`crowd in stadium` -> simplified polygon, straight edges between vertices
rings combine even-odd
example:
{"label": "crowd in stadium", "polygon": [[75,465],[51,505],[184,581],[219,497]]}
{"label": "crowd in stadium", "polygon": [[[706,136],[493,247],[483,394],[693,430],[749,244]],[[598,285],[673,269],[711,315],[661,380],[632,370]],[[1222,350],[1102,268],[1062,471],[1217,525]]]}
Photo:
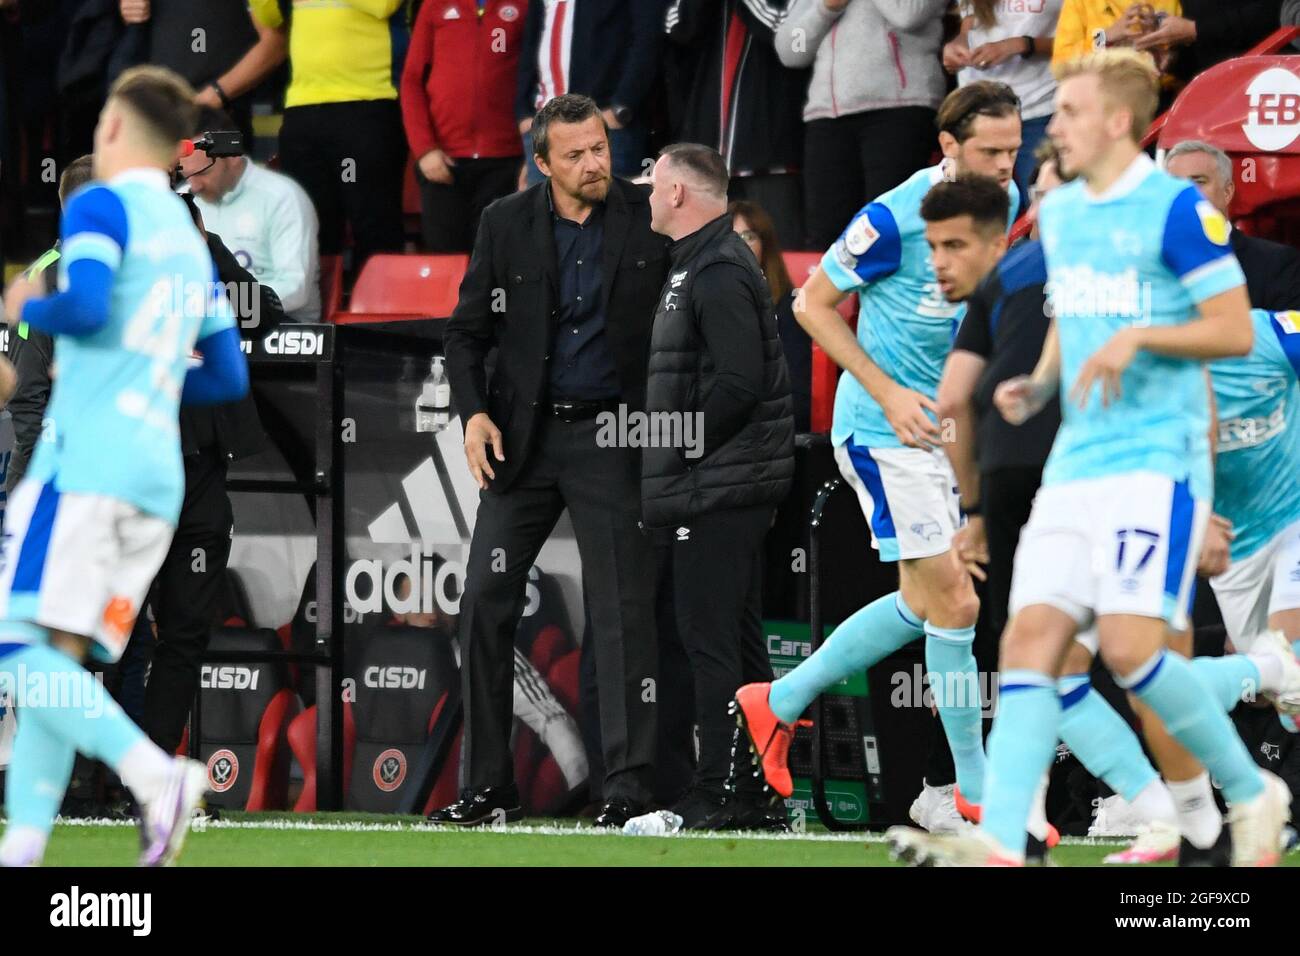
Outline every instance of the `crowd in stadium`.
{"label": "crowd in stadium", "polygon": [[[998,671],[998,639],[1016,602],[1011,566],[1063,414],[1055,399],[1016,396],[1039,415],[1018,423],[998,385],[1032,373],[1049,337],[1037,216],[1043,197],[1078,176],[1050,132],[1060,76],[1090,50],[1141,54],[1095,74],[1130,89],[1154,69],[1152,116],[1201,72],[1245,52],[1300,14],[1298,0],[1119,0],[349,0],[327,4],[267,0],[0,0],[0,259],[59,296],[58,208],[87,184],[118,79],[144,63],[174,70],[196,93],[178,173],[220,281],[253,289],[252,300],[229,303],[247,338],[285,323],[325,321],[321,263],[334,261],[353,280],[376,253],[473,253],[442,340],[470,472],[481,489],[457,629],[465,710],[460,799],[432,813],[435,822],[469,826],[522,817],[510,746],[520,684],[515,637],[527,572],[566,508],[583,561],[585,632],[596,661],[583,679],[594,710],[594,823],[634,831],[787,828],[788,748],[810,702],[841,679],[920,639],[931,678]],[[793,488],[795,435],[812,431],[813,342],[843,369],[831,438],[839,470],[862,504],[881,560],[900,562],[900,588],[848,617],[806,664],[775,682],[760,629],[765,536]],[[1199,751],[1161,723],[1163,705],[1137,699],[1148,677],[1108,684],[1107,704],[1088,682],[1093,662],[1115,652],[1093,631],[1061,666],[1061,738],[1102,786],[1092,832],[1139,836],[1115,861],[1215,865],[1264,851],[1227,842]],[[247,396],[214,409],[181,409],[185,501],[151,594],[158,641],[138,712],[142,730],[167,754],[179,748],[230,546],[229,462],[246,454],[258,410]],[[1255,310],[1300,310],[1300,252],[1227,226],[1234,185],[1230,157],[1211,144],[1188,140],[1161,157],[1164,172],[1196,184],[1198,221],[1213,247],[1169,280],[1187,288],[1230,259]],[[1264,724],[1246,704],[1232,718],[1254,761],[1279,772],[1300,807],[1300,749],[1283,729],[1300,700],[1291,645],[1267,646],[1258,610],[1232,606],[1217,583],[1229,653],[1198,673],[1232,712],[1234,681],[1246,674],[1285,715]],[[931,833],[963,832],[979,815],[987,730],[980,700],[958,701],[934,683],[937,732],[912,820]],[[11,319],[15,453],[5,487],[15,491],[39,442],[56,372],[50,330]],[[694,450],[609,448],[596,437],[601,417],[627,408],[699,414],[703,429]],[[922,317],[913,334],[949,361],[886,381],[871,360],[918,346],[890,340],[890,310]],[[1248,536],[1218,508],[1192,565],[1221,582]],[[669,723],[645,681],[692,687],[695,732]],[[1056,842],[1040,792],[1028,810],[1028,857]],[[1191,577],[1173,573],[1171,630],[1186,632]],[[1004,256],[1006,231],[1026,214],[1034,236]],[[794,249],[817,253],[806,284],[782,256]],[[0,863],[34,853],[35,839],[0,846]],[[655,643],[667,623],[682,647],[675,663]],[[198,545],[218,556],[200,576],[186,569]],[[839,310],[856,293],[862,306],[856,337]],[[665,802],[661,774],[671,765],[679,794]],[[1264,799],[1242,781],[1227,802]],[[1127,723],[1140,723],[1155,760],[1149,761]],[[933,848],[903,841],[902,853],[924,858]],[[755,746],[750,767],[736,719]],[[1283,336],[1278,367],[1295,360]]]}

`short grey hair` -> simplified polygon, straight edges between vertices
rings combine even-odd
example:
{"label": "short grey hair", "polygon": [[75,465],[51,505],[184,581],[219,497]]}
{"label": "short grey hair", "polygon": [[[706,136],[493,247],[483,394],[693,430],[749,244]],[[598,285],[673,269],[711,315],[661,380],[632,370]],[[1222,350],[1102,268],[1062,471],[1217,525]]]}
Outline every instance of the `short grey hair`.
{"label": "short grey hair", "polygon": [[1220,178],[1225,185],[1233,182],[1232,171],[1232,164],[1229,156],[1221,149],[1206,142],[1197,140],[1185,140],[1177,144],[1169,150],[1165,157],[1164,162],[1166,169],[1171,161],[1178,156],[1195,153],[1202,153],[1211,157],[1214,161]]}

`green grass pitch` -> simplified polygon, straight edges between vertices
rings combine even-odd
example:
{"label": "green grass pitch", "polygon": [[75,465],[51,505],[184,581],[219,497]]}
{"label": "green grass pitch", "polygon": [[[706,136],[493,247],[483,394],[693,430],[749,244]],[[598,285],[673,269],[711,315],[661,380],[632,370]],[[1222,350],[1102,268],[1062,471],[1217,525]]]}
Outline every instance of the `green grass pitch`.
{"label": "green grass pitch", "polygon": [[[777,836],[731,835],[682,835],[661,838],[631,837],[591,830],[572,821],[531,820],[499,830],[463,831],[425,826],[419,818],[354,814],[230,814],[201,826],[190,835],[179,865],[192,866],[621,866],[894,866],[879,834],[832,834],[821,832]],[[138,853],[138,837],[134,825],[77,822],[58,824],[45,857],[45,865],[73,867],[130,866]],[[1118,843],[1071,841],[1052,852],[1052,863],[1064,866],[1096,866]],[[1287,855],[1285,865],[1300,865],[1300,852]]]}

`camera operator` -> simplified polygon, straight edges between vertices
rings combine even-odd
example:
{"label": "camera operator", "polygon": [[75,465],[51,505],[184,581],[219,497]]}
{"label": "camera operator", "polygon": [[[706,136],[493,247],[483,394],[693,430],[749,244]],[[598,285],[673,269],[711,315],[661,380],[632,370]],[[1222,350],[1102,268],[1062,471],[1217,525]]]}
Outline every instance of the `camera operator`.
{"label": "camera operator", "polygon": [[[198,684],[201,659],[206,648],[230,550],[233,522],[231,503],[225,487],[228,463],[258,452],[266,443],[251,390],[248,396],[231,404],[207,407],[181,406],[180,432],[185,471],[185,494],[174,537],[149,595],[157,632],[139,725],[168,754],[177,750]],[[194,197],[182,192],[200,232],[205,236],[218,276],[237,317],[241,338],[257,341],[286,319],[277,294],[243,267],[217,234],[208,232]],[[122,662],[123,704],[130,713],[130,686],[143,672],[152,638],[147,615],[141,614]],[[238,137],[226,137],[229,152],[241,148]],[[196,152],[215,138],[207,135],[196,141]],[[213,154],[228,151],[211,148]]]}
{"label": "camera operator", "polygon": [[[232,149],[220,150],[221,156],[198,149],[181,160],[180,167],[208,227],[219,235],[238,260],[258,281],[274,288],[290,321],[317,322],[320,318],[319,262],[317,238],[318,224],[315,209],[303,188],[289,177],[252,162],[245,155],[224,155]],[[229,116],[212,108],[200,109],[198,130],[235,130]]]}

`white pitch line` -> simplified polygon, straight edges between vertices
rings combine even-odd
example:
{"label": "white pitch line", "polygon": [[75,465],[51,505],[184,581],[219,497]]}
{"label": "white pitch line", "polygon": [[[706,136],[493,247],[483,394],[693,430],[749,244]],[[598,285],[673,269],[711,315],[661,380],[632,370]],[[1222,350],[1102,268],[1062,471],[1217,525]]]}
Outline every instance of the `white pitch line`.
{"label": "white pitch line", "polygon": [[[254,821],[218,819],[202,822],[197,820],[193,828],[196,833],[211,830],[235,830],[349,832],[390,832],[468,834],[482,833],[607,838],[623,836],[619,831],[585,826],[533,825],[523,824],[465,829],[406,822],[327,822],[304,820],[270,820]],[[747,840],[878,844],[886,842],[883,834],[868,832],[842,833],[776,833],[727,831],[723,832],[685,832],[659,838],[706,840]],[[59,824],[65,826],[96,827],[135,827],[133,820],[97,819],[59,819]],[[1065,846],[1113,846],[1126,845],[1122,840],[1079,837],[1064,837],[1061,842]]]}

